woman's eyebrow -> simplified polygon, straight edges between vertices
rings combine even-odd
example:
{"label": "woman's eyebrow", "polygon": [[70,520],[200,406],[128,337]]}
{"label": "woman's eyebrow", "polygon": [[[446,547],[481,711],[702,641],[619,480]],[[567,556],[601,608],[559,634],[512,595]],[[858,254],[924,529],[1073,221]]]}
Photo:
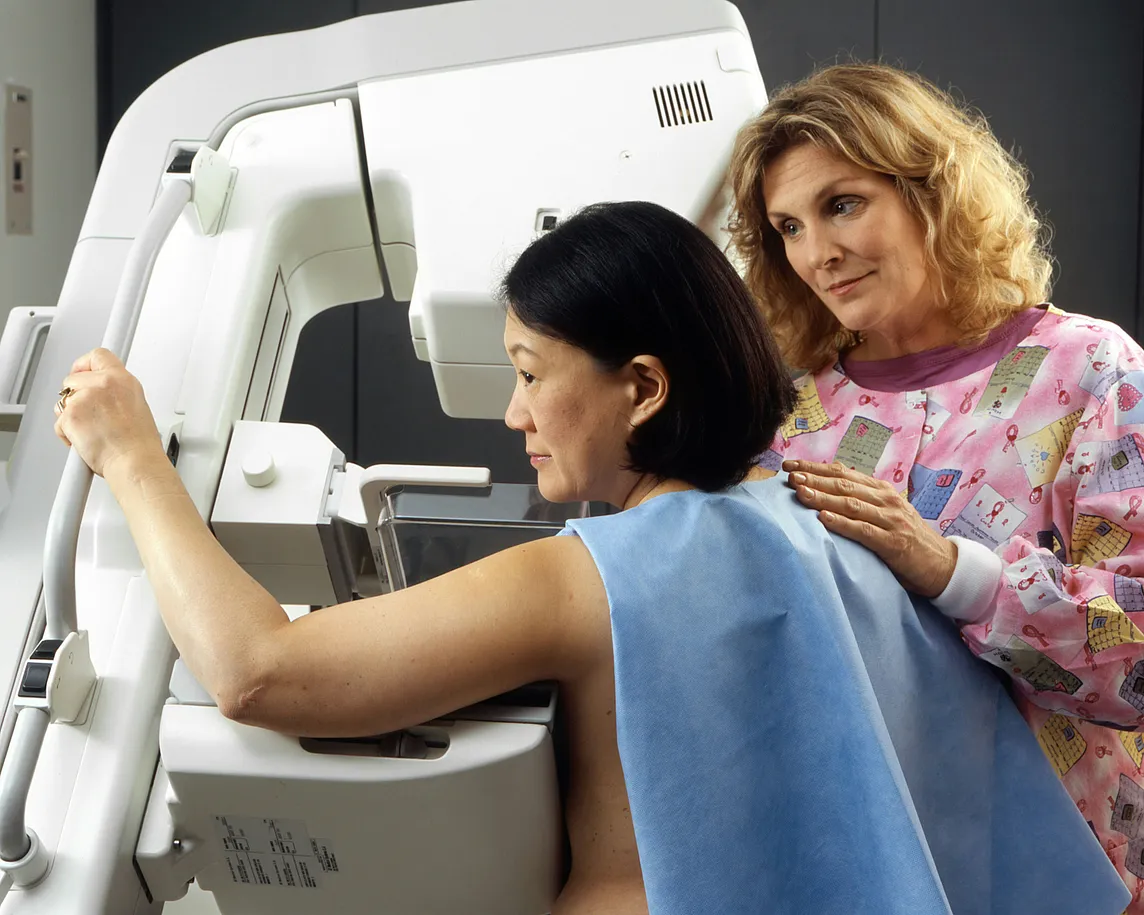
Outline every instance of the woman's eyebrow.
{"label": "woman's eyebrow", "polygon": [[[838,193],[840,185],[844,185],[849,182],[861,180],[855,177],[841,177],[833,180],[818,190],[813,197],[814,203],[817,205]],[[791,218],[790,214],[776,210],[768,210],[766,212],[767,218],[773,220]]]}
{"label": "woman's eyebrow", "polygon": [[538,354],[522,342],[518,342],[510,346],[507,353],[511,356],[515,355],[519,352],[522,352],[538,358]]}

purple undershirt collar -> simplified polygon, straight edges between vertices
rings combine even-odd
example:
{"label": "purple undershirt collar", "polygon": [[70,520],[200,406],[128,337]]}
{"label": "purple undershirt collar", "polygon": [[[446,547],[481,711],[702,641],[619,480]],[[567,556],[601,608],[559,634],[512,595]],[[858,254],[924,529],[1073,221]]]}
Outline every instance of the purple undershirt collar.
{"label": "purple undershirt collar", "polygon": [[868,361],[857,361],[844,356],[840,361],[843,371],[855,383],[864,388],[885,392],[898,392],[925,389],[965,377],[994,364],[1030,333],[1047,312],[1047,305],[1041,305],[1019,313],[1005,324],[991,332],[982,343],[968,349],[954,344],[891,359]]}

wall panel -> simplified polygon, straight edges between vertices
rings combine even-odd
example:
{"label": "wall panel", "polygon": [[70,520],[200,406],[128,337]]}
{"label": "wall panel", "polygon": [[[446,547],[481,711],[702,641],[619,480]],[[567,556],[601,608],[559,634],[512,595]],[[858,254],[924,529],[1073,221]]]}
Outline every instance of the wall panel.
{"label": "wall panel", "polygon": [[1137,0],[1109,0],[1085,5],[1069,0],[960,0],[953,16],[948,5],[907,0],[879,0],[879,41],[883,60],[918,70],[944,88],[951,87],[985,114],[997,135],[1032,172],[1032,193],[1053,232],[1052,250],[1059,264],[1053,300],[1061,308],[1113,320],[1132,332],[1137,320],[1137,279],[1140,257],[1142,78],[1144,71],[1144,5]]}
{"label": "wall panel", "polygon": [[768,91],[806,76],[818,65],[851,60],[869,60],[875,55],[875,0],[800,0],[796,3],[777,0],[734,0],[748,28]]}

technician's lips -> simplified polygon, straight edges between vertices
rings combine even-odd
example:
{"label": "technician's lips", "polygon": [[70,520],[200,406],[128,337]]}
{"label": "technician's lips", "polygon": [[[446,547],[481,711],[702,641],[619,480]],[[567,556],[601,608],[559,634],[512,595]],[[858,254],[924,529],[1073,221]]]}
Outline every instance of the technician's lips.
{"label": "technician's lips", "polygon": [[867,274],[851,279],[838,282],[828,287],[828,291],[836,295],[845,295],[851,291],[863,280],[871,274]]}

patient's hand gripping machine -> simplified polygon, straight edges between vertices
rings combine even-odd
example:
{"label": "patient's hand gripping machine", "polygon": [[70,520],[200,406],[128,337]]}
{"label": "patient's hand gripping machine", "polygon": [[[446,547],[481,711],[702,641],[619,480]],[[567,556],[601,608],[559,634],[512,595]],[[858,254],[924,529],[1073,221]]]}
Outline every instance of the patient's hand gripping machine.
{"label": "patient's hand gripping machine", "polygon": [[349,747],[322,747],[225,720],[179,667],[120,512],[106,490],[52,436],[54,390],[76,356],[101,342],[130,359],[189,493],[230,553],[285,604],[325,605],[366,591],[353,543],[366,543],[380,589],[397,585],[378,526],[396,484],[488,485],[479,468],[355,467],[315,428],[276,424],[301,327],[321,310],[390,293],[408,307],[414,349],[431,366],[443,410],[452,416],[500,418],[514,381],[500,342],[504,315],[490,292],[516,252],[578,207],[601,200],[648,199],[707,225],[717,224],[723,171],[736,130],[766,99],[743,20],[724,0],[575,0],[476,0],[357,19],[314,31],[259,39],[211,51],[164,76],[132,106],[111,139],[52,325],[23,405],[0,389],[0,413],[23,416],[0,512],[0,681],[9,689],[0,737],[0,914],[5,915],[155,914],[196,878],[224,913],[541,913],[560,890],[560,822],[549,732],[551,701],[499,702],[385,739],[363,756]]}

